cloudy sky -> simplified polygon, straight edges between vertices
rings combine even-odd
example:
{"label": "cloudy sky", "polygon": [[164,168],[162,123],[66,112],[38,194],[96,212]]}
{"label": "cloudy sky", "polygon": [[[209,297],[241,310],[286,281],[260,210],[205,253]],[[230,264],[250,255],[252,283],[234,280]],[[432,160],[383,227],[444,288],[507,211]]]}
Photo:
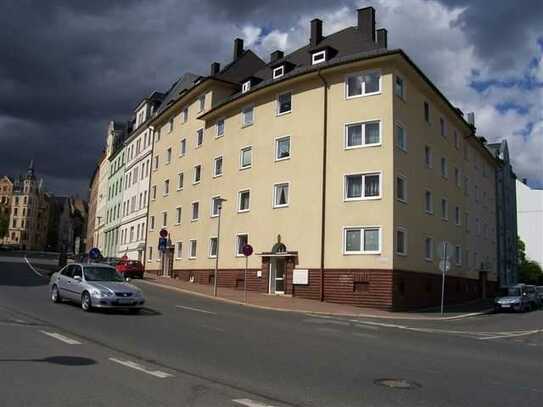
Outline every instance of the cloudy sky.
{"label": "cloudy sky", "polygon": [[156,89],[164,91],[184,71],[206,74],[212,61],[228,62],[231,57],[233,39],[239,36],[265,60],[273,49],[292,50],[306,43],[309,37],[309,21],[315,17],[323,18],[325,34],[356,23],[356,8],[371,5],[377,10],[377,26],[389,29],[389,48],[403,48],[454,104],[466,112],[475,111],[478,132],[490,141],[508,138],[517,176],[528,179],[532,186],[543,187],[543,8],[540,0],[374,0],[360,1],[280,0],[260,2],[249,0],[53,0],[45,1],[1,0],[0,33],[0,174],[15,175],[25,169],[30,159],[34,159],[38,173],[45,178],[49,189],[56,193],[86,195],[90,176],[104,144],[107,122],[112,119],[125,120],[141,98]]}

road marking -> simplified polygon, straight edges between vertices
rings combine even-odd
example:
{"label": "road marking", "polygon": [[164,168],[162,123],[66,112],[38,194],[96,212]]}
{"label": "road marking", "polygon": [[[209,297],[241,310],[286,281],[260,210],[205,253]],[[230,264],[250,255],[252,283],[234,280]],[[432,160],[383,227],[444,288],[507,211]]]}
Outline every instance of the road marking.
{"label": "road marking", "polygon": [[41,277],[45,277],[45,276],[35,269],[33,265],[30,262],[26,256],[25,255],[24,259],[27,264],[32,271],[37,275]]}
{"label": "road marking", "polygon": [[538,329],[534,330],[521,332],[517,332],[509,334],[505,334],[495,336],[491,336],[478,338],[480,340],[485,340],[500,339],[516,337],[531,335],[543,332],[543,329]]}
{"label": "road marking", "polygon": [[71,345],[78,345],[83,343],[65,336],[58,333],[45,331],[41,330],[40,332],[46,335]]}
{"label": "road marking", "polygon": [[274,406],[249,399],[234,399],[232,401],[238,404],[248,407],[276,407]]}
{"label": "road marking", "polygon": [[164,378],[173,377],[173,375],[168,373],[157,370],[150,370],[143,366],[135,362],[127,360],[122,360],[110,357],[109,360],[122,365],[142,372],[153,376],[159,378]]}
{"label": "road marking", "polygon": [[214,312],[209,311],[197,308],[195,308],[187,306],[176,305],[176,308],[181,309],[189,310],[193,311],[207,314],[216,315],[216,313]]}

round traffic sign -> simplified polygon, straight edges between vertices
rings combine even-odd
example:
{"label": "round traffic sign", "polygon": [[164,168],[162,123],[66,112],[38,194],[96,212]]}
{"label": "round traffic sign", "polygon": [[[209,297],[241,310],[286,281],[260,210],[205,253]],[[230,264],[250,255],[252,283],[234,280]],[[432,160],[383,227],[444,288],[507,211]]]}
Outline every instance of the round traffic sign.
{"label": "round traffic sign", "polygon": [[96,259],[100,257],[101,255],[100,250],[98,248],[94,247],[95,248],[90,249],[89,253],[89,257],[92,259]]}
{"label": "round traffic sign", "polygon": [[128,260],[128,256],[127,255],[123,255],[125,256],[122,256],[122,260]]}
{"label": "round traffic sign", "polygon": [[247,244],[244,247],[243,245],[242,251],[244,255],[244,256],[248,257],[248,256],[252,255],[253,251],[253,249],[251,245]]}
{"label": "round traffic sign", "polygon": [[168,236],[168,232],[167,230],[163,228],[164,229],[161,229],[159,233],[161,237],[166,238]]}

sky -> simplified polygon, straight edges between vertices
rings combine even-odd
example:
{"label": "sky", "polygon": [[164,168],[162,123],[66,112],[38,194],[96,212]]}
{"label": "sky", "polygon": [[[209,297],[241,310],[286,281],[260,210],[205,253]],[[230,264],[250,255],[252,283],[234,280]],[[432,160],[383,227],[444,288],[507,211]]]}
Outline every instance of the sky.
{"label": "sky", "polygon": [[239,37],[265,61],[274,49],[291,51],[309,42],[309,20],[321,17],[325,35],[356,23],[356,8],[372,6],[376,9],[377,28],[388,28],[390,48],[402,48],[456,106],[467,112],[475,112],[477,132],[491,142],[507,139],[516,174],[534,187],[543,188],[543,7],[540,0],[510,0],[367,0],[363,1],[279,0],[261,2],[249,0],[63,0],[34,1],[28,0],[0,0],[0,175],[14,176],[25,171],[30,160],[34,160],[37,174],[45,179],[46,186],[52,193],[87,195],[90,178],[104,145],[107,125],[110,120],[127,121],[140,100],[155,90],[164,91],[185,71],[206,75],[212,62],[228,63],[232,58],[233,39]]}

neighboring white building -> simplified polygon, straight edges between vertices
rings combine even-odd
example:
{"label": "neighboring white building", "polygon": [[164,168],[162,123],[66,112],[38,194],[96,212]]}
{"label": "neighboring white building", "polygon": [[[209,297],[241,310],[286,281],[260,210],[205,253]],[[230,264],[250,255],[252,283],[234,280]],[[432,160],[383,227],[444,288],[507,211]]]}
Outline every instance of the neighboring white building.
{"label": "neighboring white building", "polygon": [[517,211],[518,233],[521,240],[525,243],[526,249],[526,255],[529,259],[537,262],[543,266],[543,190],[533,189],[521,182],[517,180]]}
{"label": "neighboring white building", "polygon": [[150,97],[143,100],[137,107],[135,112],[136,116],[132,132],[128,136],[125,142],[124,152],[126,157],[123,186],[123,200],[121,204],[121,210],[120,233],[118,249],[118,257],[126,256],[131,259],[143,261],[145,247],[146,227],[148,208],[151,160],[153,144],[153,129],[146,124],[164,96],[156,91]]}

